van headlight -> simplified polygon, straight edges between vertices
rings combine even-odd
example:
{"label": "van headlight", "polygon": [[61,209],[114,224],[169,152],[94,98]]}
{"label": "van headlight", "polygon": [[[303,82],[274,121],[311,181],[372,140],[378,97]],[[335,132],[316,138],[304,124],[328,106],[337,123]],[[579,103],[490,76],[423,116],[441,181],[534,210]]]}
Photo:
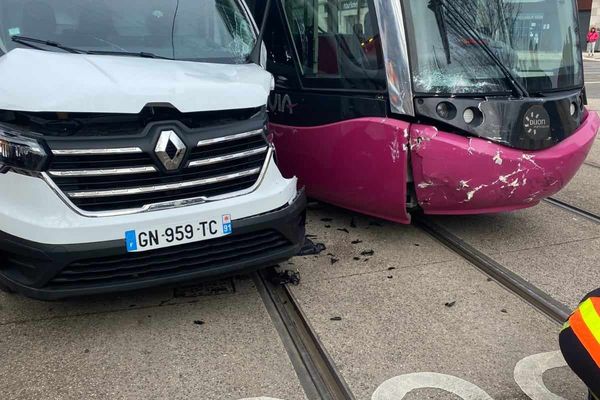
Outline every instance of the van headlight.
{"label": "van headlight", "polygon": [[0,123],[0,170],[5,172],[10,169],[33,171],[43,171],[47,161],[47,156],[46,152],[40,143],[36,140],[23,136],[19,130]]}

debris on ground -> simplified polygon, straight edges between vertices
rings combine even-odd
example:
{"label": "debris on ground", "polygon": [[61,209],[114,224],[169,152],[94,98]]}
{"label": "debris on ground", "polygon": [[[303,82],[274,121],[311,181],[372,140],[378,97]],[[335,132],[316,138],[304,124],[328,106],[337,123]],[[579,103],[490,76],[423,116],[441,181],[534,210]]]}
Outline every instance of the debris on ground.
{"label": "debris on ground", "polygon": [[331,229],[331,225],[325,225],[324,227],[329,229],[330,227]]}
{"label": "debris on ground", "polygon": [[389,279],[393,279],[393,276],[389,275],[391,276],[386,277]]}
{"label": "debris on ground", "polygon": [[389,266],[388,271],[394,270],[397,268],[395,267],[390,267]]}
{"label": "debris on ground", "polygon": [[331,321],[341,321],[342,319],[341,317],[338,316],[330,318]]}
{"label": "debris on ground", "polygon": [[339,260],[339,259],[332,257],[330,260],[330,261],[332,265],[338,262]]}
{"label": "debris on ground", "polygon": [[306,238],[317,238],[317,235],[311,234],[306,234]]}
{"label": "debris on ground", "polygon": [[361,240],[355,240],[350,243],[352,244],[359,244],[364,242]]}
{"label": "debris on ground", "polygon": [[269,279],[273,284],[282,286],[288,284],[295,286],[299,285],[301,280],[299,271],[285,270],[283,271],[278,271],[270,276]]}
{"label": "debris on ground", "polygon": [[360,257],[354,257],[353,259],[356,261],[360,260]]}
{"label": "debris on ground", "polygon": [[416,243],[415,242],[414,246],[420,247],[420,244]]}
{"label": "debris on ground", "polygon": [[204,321],[200,320],[196,320],[192,322],[196,325],[204,325],[205,323]]}
{"label": "debris on ground", "polygon": [[449,302],[445,303],[445,306],[449,308],[453,307],[456,303],[456,301],[451,301],[453,302]]}
{"label": "debris on ground", "polygon": [[366,250],[362,252],[361,253],[362,256],[373,256],[374,254],[374,250],[370,249],[371,250]]}
{"label": "debris on ground", "polygon": [[303,246],[297,255],[300,256],[315,255],[319,254],[323,251],[326,250],[326,246],[322,243],[315,243],[311,240],[309,239],[307,235]]}
{"label": "debris on ground", "polygon": [[501,309],[501,312],[506,314],[507,313],[508,313],[506,309]]}
{"label": "debris on ground", "polygon": [[334,220],[331,218],[321,218],[321,221],[324,222],[331,222]]}
{"label": "debris on ground", "polygon": [[342,232],[349,233],[348,229],[344,228],[338,228],[337,230]]}

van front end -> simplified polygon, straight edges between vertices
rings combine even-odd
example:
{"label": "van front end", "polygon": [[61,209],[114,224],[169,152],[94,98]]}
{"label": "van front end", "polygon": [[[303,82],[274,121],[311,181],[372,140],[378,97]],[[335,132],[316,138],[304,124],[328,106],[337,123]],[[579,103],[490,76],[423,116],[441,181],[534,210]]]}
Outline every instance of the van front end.
{"label": "van front end", "polygon": [[[171,2],[151,5],[107,1],[100,4],[49,0],[45,13],[34,13],[21,3],[8,3],[3,11],[9,21],[0,35],[0,74],[3,78],[0,106],[0,287],[42,300],[179,284],[271,266],[295,255],[304,243],[305,194],[297,189],[297,178],[284,179],[275,163],[274,146],[267,134],[267,99],[272,86],[272,76],[247,58],[257,34],[243,3],[225,0],[209,7],[200,3],[182,4],[177,15]],[[147,22],[157,35],[148,40],[146,29],[136,31],[139,21],[125,18],[131,13],[148,16]],[[28,17],[49,17],[45,24],[29,24]],[[201,21],[212,26],[204,30]]]}

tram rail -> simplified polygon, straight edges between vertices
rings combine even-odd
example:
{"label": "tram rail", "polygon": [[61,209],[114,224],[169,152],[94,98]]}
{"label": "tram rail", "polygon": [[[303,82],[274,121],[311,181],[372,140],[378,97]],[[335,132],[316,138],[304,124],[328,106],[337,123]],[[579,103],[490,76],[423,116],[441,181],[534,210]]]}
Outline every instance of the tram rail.
{"label": "tram rail", "polygon": [[417,215],[414,219],[414,224],[440,242],[510,291],[520,297],[525,301],[557,322],[562,323],[568,318],[570,311],[568,307],[551,297],[551,296],[481,252],[441,226],[428,217],[423,215]]}
{"label": "tram rail", "polygon": [[355,397],[308,321],[306,316],[299,306],[296,298],[287,285],[276,284],[269,278],[275,274],[274,267],[272,267],[254,274],[254,280],[262,299],[281,338],[302,386],[308,399],[313,400],[354,400]]}
{"label": "tram rail", "polygon": [[544,200],[544,201],[558,208],[562,209],[596,223],[600,225],[600,216],[592,212],[578,207],[558,199],[554,198],[548,198]]}

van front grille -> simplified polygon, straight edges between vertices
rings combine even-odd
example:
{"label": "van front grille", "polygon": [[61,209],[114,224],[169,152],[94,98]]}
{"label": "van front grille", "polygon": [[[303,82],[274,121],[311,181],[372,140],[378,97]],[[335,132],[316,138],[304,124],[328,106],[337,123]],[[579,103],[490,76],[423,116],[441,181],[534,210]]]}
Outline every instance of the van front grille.
{"label": "van front grille", "polygon": [[[145,146],[68,148],[52,149],[52,158],[47,175],[53,182],[76,207],[87,212],[97,212],[139,210],[153,205],[184,200],[210,198],[250,189],[257,183],[270,154],[270,146],[265,137],[263,129],[194,140],[193,136],[179,135],[182,141],[187,141],[184,155],[178,168],[169,171],[154,150],[157,141],[146,141]],[[166,152],[172,159],[177,150],[167,146]]]}

